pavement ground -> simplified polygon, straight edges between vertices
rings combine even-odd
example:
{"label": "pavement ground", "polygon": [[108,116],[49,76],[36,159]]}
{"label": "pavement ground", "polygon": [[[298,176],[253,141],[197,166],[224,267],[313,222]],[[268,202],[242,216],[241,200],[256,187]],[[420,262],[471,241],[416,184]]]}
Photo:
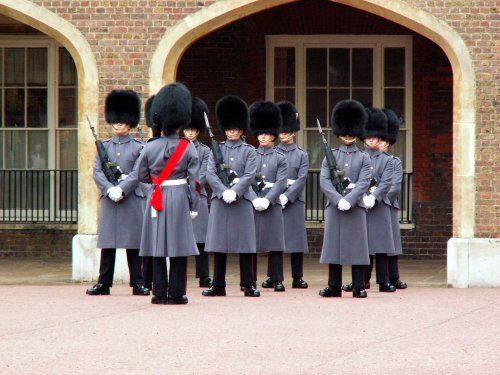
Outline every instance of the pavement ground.
{"label": "pavement ground", "polygon": [[[261,288],[261,298],[244,297],[239,290],[239,271],[237,259],[229,257],[227,297],[203,297],[194,277],[194,261],[190,262],[188,288],[189,305],[151,305],[150,297],[132,296],[130,287],[125,284],[114,285],[110,296],[86,296],[85,289],[93,284],[71,282],[71,259],[0,259],[0,374],[392,374],[500,374],[500,289],[462,289],[446,288],[446,261],[401,260],[401,278],[408,282],[410,288],[392,293],[381,293],[375,288],[369,289],[368,299],[354,299],[350,293],[344,293],[342,298],[320,298],[318,290],[326,285],[328,266],[319,264],[316,258],[305,258],[305,278],[311,286],[306,290],[291,289],[287,257],[285,265],[287,292],[279,293]],[[266,257],[259,257],[259,282],[265,279]],[[344,280],[350,282],[349,267],[345,267]]]}

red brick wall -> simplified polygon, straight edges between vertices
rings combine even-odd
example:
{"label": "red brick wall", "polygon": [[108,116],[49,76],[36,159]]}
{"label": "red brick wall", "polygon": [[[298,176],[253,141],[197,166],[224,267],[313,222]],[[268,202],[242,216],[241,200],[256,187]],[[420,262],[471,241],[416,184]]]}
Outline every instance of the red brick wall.
{"label": "red brick wall", "polygon": [[[447,58],[435,44],[396,24],[341,5],[329,3],[307,3],[301,2],[263,12],[236,22],[211,34],[195,43],[184,55],[178,69],[178,78],[186,83],[194,94],[204,98],[212,111],[218,98],[225,94],[236,93],[250,103],[265,97],[265,34],[378,34],[413,35],[414,39],[414,145],[413,169],[414,173],[414,201],[413,206],[415,229],[403,232],[405,255],[416,257],[446,258],[446,241],[451,237],[452,217],[451,213],[452,201],[452,73]],[[312,253],[317,255],[321,251],[322,229],[309,229],[309,240]],[[306,22],[304,18],[315,19],[314,23]],[[215,124],[215,117],[212,112],[211,119]]]}
{"label": "red brick wall", "polygon": [[75,230],[63,230],[41,229],[39,230],[0,230],[0,258],[9,257],[71,257],[72,241],[73,236],[77,234]]}

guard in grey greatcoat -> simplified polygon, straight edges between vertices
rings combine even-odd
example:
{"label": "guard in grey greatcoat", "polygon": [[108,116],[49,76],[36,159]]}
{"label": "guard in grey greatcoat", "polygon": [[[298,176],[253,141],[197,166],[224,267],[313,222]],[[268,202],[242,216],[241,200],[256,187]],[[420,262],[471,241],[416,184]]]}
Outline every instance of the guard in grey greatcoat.
{"label": "guard in grey greatcoat", "polygon": [[[164,86],[156,95],[151,108],[155,123],[161,126],[163,135],[147,144],[139,160],[138,173],[140,181],[153,184],[154,189],[148,197],[149,206],[145,211],[140,250],[140,255],[153,257],[153,296],[151,304],[188,304],[186,293],[187,269],[187,256],[198,255],[194,234],[192,220],[197,214],[199,197],[198,154],[193,143],[185,139],[181,139],[178,134],[181,128],[191,121],[192,99],[188,89],[182,83],[174,83]],[[169,257],[170,273],[168,276],[165,257]],[[178,152],[184,145],[185,149],[178,157]],[[164,176],[165,171],[170,169],[171,173]]]}
{"label": "guard in grey greatcoat", "polygon": [[[268,260],[267,279],[262,284],[262,288],[273,288],[278,292],[285,291],[283,271],[283,253],[285,249],[284,226],[282,208],[279,197],[286,190],[287,176],[286,156],[274,148],[274,141],[278,136],[282,121],[280,109],[276,104],[268,101],[259,101],[252,104],[249,109],[250,119],[250,129],[259,142],[257,150],[257,164],[256,179],[250,191],[250,196],[255,210],[254,215],[255,219],[257,252],[268,252]],[[257,270],[255,261],[254,268],[254,276],[256,276]]]}
{"label": "guard in grey greatcoat", "polygon": [[[402,254],[402,248],[399,218],[399,203],[398,201],[401,190],[403,175],[402,160],[392,154],[394,166],[394,174],[392,184],[387,196],[391,204],[391,224],[393,233],[394,247],[394,255],[388,255],[388,267],[390,283],[397,289],[406,289],[408,284],[400,280],[398,261],[398,255]],[[400,122],[396,114],[390,109],[383,109],[388,119],[388,136],[380,144],[380,151],[388,153],[389,146],[396,143],[400,126]]]}
{"label": "guard in grey greatcoat", "polygon": [[292,278],[292,288],[307,288],[308,284],[303,279],[303,254],[308,252],[308,247],[307,234],[305,224],[305,206],[304,191],[308,173],[309,163],[308,154],[294,143],[295,133],[300,130],[300,121],[297,109],[292,103],[285,101],[277,103],[281,111],[283,122],[279,136],[281,142],[276,148],[283,153],[286,157],[288,169],[287,182],[287,188],[280,196],[280,201],[283,208],[284,227],[285,237],[285,253],[290,253]]}
{"label": "guard in grey greatcoat", "polygon": [[344,176],[351,181],[344,195],[340,194],[335,188],[330,177],[330,171],[326,158],[322,162],[320,177],[320,186],[327,199],[324,239],[320,262],[329,264],[329,273],[328,286],[320,291],[321,297],[341,297],[342,273],[342,265],[347,264],[352,265],[353,297],[360,298],[365,298],[367,294],[364,288],[364,267],[369,264],[369,257],[366,218],[366,211],[362,199],[363,194],[367,191],[371,177],[369,156],[356,147],[356,137],[362,137],[367,116],[362,104],[353,100],[342,100],[332,109],[331,125],[334,135],[338,136],[341,142],[339,149],[332,149],[338,168],[344,171]]}
{"label": "guard in grey greatcoat", "polygon": [[[216,150],[212,150],[207,169],[207,180],[212,190],[211,204],[206,238],[205,251],[214,253],[214,270],[212,286],[201,293],[205,296],[226,296],[225,281],[227,253],[240,253],[240,284],[245,296],[254,297],[259,297],[260,293],[253,284],[254,278],[252,261],[256,250],[256,236],[252,201],[249,189],[254,180],[257,167],[257,158],[255,148],[243,142],[241,138],[248,126],[248,107],[242,99],[236,96],[228,95],[220,99],[216,105],[216,114],[218,126],[226,134],[226,141],[218,143],[224,163],[218,167],[214,157]],[[227,186],[221,181],[222,171],[226,171],[231,178]]]}
{"label": "guard in grey greatcoat", "polygon": [[393,157],[379,150],[379,144],[381,140],[387,137],[387,117],[381,109],[371,108],[366,108],[368,118],[363,139],[365,146],[366,153],[370,156],[372,168],[372,177],[376,182],[364,196],[363,201],[367,210],[367,222],[368,238],[370,257],[370,264],[365,271],[365,283],[368,284],[370,279],[374,255],[376,270],[376,281],[379,286],[379,292],[394,292],[395,288],[390,284],[388,270],[388,263],[387,256],[395,254],[390,211],[391,204],[387,195],[391,187],[394,174]]}
{"label": "guard in grey greatcoat", "polygon": [[209,255],[204,251],[209,213],[207,201],[206,182],[206,173],[210,152],[210,148],[204,144],[198,141],[198,137],[206,128],[204,117],[205,112],[208,116],[208,107],[202,99],[193,96],[191,122],[183,128],[184,136],[188,139],[193,142],[198,153],[199,163],[200,198],[199,202],[198,215],[193,221],[193,227],[199,255],[195,256],[196,268],[196,276],[199,280],[199,287],[210,287],[211,281],[209,277]]}
{"label": "guard in grey greatcoat", "polygon": [[94,180],[100,191],[100,207],[99,230],[97,245],[101,250],[101,256],[98,283],[85,292],[90,295],[109,295],[113,282],[116,253],[116,248],[126,248],[130,278],[130,284],[134,295],[149,295],[150,291],[144,285],[144,281],[141,270],[141,260],[139,256],[139,249],[141,233],[141,222],[143,217],[145,196],[137,178],[136,160],[139,156],[143,146],[141,142],[135,140],[130,134],[130,129],[138,125],[140,118],[141,102],[139,96],[133,90],[113,90],[107,96],[105,102],[105,120],[112,125],[115,135],[110,139],[103,142],[110,161],[116,163],[122,173],[116,186],[106,178],[99,155],[95,157],[93,174]]}

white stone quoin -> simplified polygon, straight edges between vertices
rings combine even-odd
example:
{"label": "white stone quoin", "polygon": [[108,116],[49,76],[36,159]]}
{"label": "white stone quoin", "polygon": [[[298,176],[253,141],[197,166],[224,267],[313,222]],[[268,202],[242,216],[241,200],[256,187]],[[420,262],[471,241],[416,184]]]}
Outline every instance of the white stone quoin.
{"label": "white stone quoin", "polygon": [[452,238],[448,241],[447,252],[447,282],[449,286],[461,288],[478,287],[500,287],[500,248],[500,238],[474,238],[468,239]]}
{"label": "white stone quoin", "polygon": [[[73,237],[72,250],[72,280],[79,282],[92,282],[97,281],[99,273],[100,256],[101,250],[96,248],[97,240],[97,235],[84,235],[80,234]],[[117,249],[114,277],[114,283],[129,283],[129,274],[126,256],[126,251],[123,249]]]}

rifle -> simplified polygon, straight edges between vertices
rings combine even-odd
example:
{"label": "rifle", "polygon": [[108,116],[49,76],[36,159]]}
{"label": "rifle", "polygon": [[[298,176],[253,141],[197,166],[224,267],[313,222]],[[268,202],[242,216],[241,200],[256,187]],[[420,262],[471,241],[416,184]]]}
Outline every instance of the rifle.
{"label": "rifle", "polygon": [[218,176],[222,182],[227,188],[231,187],[231,183],[236,176],[234,172],[230,171],[230,166],[224,162],[224,161],[220,147],[211,130],[206,112],[204,112],[204,117],[206,126],[208,130],[209,136],[211,139],[211,147],[213,154]]}
{"label": "rifle", "polygon": [[343,176],[344,172],[337,169],[336,159],[335,158],[330,147],[329,146],[324,133],[322,129],[318,118],[317,120],[317,124],[325,149],[325,155],[329,170],[330,174],[330,178],[333,185],[337,192],[343,196],[346,195],[346,190],[342,180],[339,176]]}
{"label": "rifle", "polygon": [[119,180],[122,175],[120,168],[117,164],[111,161],[102,141],[98,140],[95,129],[93,126],[87,113],[85,115],[88,123],[95,139],[95,142],[98,154],[101,161],[102,168],[105,175],[109,182],[116,186]]}
{"label": "rifle", "polygon": [[261,172],[257,172],[255,175],[254,180],[252,183],[252,188],[258,197],[261,197],[262,192],[266,186],[265,181],[263,177]]}

